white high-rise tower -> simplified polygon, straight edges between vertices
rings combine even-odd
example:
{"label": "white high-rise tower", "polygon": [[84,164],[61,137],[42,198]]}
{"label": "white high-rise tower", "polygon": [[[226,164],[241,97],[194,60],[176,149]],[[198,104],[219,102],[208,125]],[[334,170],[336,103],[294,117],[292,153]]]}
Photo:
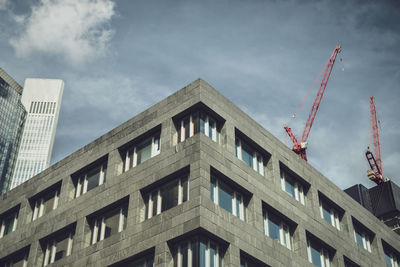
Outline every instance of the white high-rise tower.
{"label": "white high-rise tower", "polygon": [[57,79],[37,79],[27,78],[25,82],[21,100],[22,103],[28,112],[23,133],[17,160],[11,186],[13,188],[29,179],[45,169],[49,167],[58,119],[63,91],[64,85],[64,81]]}

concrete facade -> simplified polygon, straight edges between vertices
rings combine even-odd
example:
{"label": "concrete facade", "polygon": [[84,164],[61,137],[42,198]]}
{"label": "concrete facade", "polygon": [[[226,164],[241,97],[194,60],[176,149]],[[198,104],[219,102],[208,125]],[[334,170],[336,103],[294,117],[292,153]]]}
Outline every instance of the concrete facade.
{"label": "concrete facade", "polygon": [[[75,230],[71,254],[55,262],[50,266],[110,266],[135,255],[150,254],[156,267],[174,266],[175,244],[193,235],[205,236],[219,244],[224,266],[239,267],[243,257],[257,261],[260,267],[262,262],[269,266],[315,266],[308,261],[307,237],[322,241],[329,251],[331,266],[343,267],[345,257],[361,266],[386,266],[383,244],[390,246],[397,254],[400,249],[400,239],[383,223],[315,169],[299,157],[261,126],[205,82],[199,79],[60,161],[4,195],[0,201],[0,216],[14,207],[19,207],[18,219],[16,229],[0,239],[0,266],[6,262],[13,253],[24,248],[29,251],[26,266],[43,266],[43,239],[71,224]],[[175,173],[182,170],[189,173],[189,200],[147,219],[145,213],[145,193]],[[173,121],[199,102],[208,107],[208,111],[217,118],[220,129],[219,144],[201,133],[196,134],[177,144],[177,129]],[[128,203],[126,229],[92,245],[88,239],[92,230],[89,225],[90,215],[122,199]],[[161,127],[160,153],[135,167],[123,172],[123,155],[120,148],[156,127]],[[210,200],[210,178],[216,172],[245,196],[247,209],[247,220],[242,220]],[[270,207],[291,222],[293,245],[290,250],[264,234],[263,217],[263,207]],[[74,174],[100,159],[107,159],[106,179],[104,183],[74,199]],[[265,176],[261,175],[235,156],[235,135],[239,132],[244,135],[268,155],[265,164]],[[32,201],[38,193],[61,182],[57,208],[32,222]],[[305,186],[305,206],[281,189],[281,168],[289,169]],[[320,215],[320,202],[321,196],[340,211],[340,230],[327,223]],[[358,222],[373,233],[370,252],[357,245],[354,234],[354,222]]]}

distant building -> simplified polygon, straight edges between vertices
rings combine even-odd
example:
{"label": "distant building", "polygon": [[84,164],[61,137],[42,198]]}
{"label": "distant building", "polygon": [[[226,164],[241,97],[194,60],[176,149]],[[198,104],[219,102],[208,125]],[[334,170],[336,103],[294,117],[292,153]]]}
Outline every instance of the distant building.
{"label": "distant building", "polygon": [[0,227],[7,230],[0,233],[0,266],[32,266],[139,267],[337,267],[400,266],[400,238],[382,222],[242,111],[205,82],[199,79],[90,143],[9,192],[0,201]]}
{"label": "distant building", "polygon": [[350,196],[382,221],[395,232],[400,235],[400,187],[390,180],[385,182],[368,189],[361,184],[357,184],[351,187],[344,190]]}
{"label": "distant building", "polygon": [[28,78],[25,81],[22,97],[22,103],[28,112],[25,125],[20,148],[14,173],[11,188],[13,188],[29,179],[49,167],[60,108],[64,85],[64,81],[57,79],[36,79]]}
{"label": "distant building", "polygon": [[21,102],[22,87],[3,70],[0,67],[0,195],[6,192],[10,187],[19,146],[26,116],[26,111]]}

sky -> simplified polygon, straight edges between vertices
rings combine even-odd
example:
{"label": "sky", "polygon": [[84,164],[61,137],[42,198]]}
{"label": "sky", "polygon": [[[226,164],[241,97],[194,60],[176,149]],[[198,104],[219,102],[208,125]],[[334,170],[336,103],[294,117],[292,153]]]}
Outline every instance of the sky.
{"label": "sky", "polygon": [[0,0],[0,66],[22,86],[26,78],[57,78],[66,81],[51,162],[55,163],[200,77],[220,92],[288,146],[293,145],[282,127],[288,123],[296,135],[301,136],[317,90],[316,86],[294,120],[292,117],[336,46],[341,44],[342,50],[337,59],[308,139],[308,162],[342,189],[361,183],[368,187],[375,186],[365,175],[368,168],[365,152],[370,142],[369,117],[369,98],[374,95],[380,124],[380,138],[384,175],[400,185],[400,122],[399,118],[400,82],[400,1],[372,1],[367,0],[305,1],[298,0],[210,1],[56,0]]}

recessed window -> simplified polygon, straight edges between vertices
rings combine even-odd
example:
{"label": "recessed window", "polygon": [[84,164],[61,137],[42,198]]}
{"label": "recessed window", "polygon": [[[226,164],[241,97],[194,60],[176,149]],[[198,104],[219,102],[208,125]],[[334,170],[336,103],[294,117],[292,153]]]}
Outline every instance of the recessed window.
{"label": "recessed window", "polygon": [[0,259],[0,266],[3,267],[28,267],[28,259],[30,246],[20,249],[20,250],[9,255],[4,258]]}
{"label": "recessed window", "polygon": [[270,266],[249,255],[241,251],[240,254],[240,267],[268,267]]}
{"label": "recessed window", "polygon": [[244,221],[246,221],[246,209],[245,200],[242,193],[236,190],[226,182],[220,179],[213,175],[210,182],[210,197],[213,202],[234,215],[235,216]]}
{"label": "recessed window", "polygon": [[278,215],[274,212],[270,210],[264,209],[263,212],[263,217],[264,233],[272,239],[275,240],[287,248],[291,250],[293,249],[293,232],[290,227],[288,223],[282,217]]}
{"label": "recessed window", "polygon": [[359,267],[361,266],[357,264],[346,257],[344,255],[344,263],[345,267]]}
{"label": "recessed window", "polygon": [[18,218],[19,208],[19,204],[18,206],[12,209],[11,209],[4,213],[0,215],[0,238],[4,237],[5,236],[16,230]]}
{"label": "recessed window", "polygon": [[177,120],[176,124],[177,134],[177,143],[183,142],[185,140],[200,132],[204,134],[214,141],[219,143],[219,131],[217,125],[217,121],[213,117],[202,110],[194,110],[191,114],[187,115],[181,119]]}
{"label": "recessed window", "polygon": [[154,216],[159,214],[164,211],[181,204],[189,200],[189,179],[188,174],[184,174],[165,183],[152,190],[144,195],[145,206],[145,210],[146,218],[149,219]]}
{"label": "recessed window", "polygon": [[354,236],[355,242],[360,246],[369,252],[371,252],[371,244],[374,236],[372,232],[370,231],[360,223],[353,218]]}
{"label": "recessed window", "polygon": [[129,266],[138,267],[153,267],[154,265],[154,248],[151,253],[146,252],[146,254],[140,253],[140,255],[136,255],[134,256],[114,264],[113,264],[108,267],[125,267]]}
{"label": "recessed window", "polygon": [[333,255],[331,255],[331,253],[327,247],[321,242],[317,240],[313,239],[308,236],[307,239],[307,244],[308,260],[316,266],[321,267],[330,267],[331,265],[331,259]]}
{"label": "recessed window", "polygon": [[89,217],[88,220],[90,225],[91,233],[91,239],[90,243],[94,244],[107,238],[122,231],[126,228],[127,216],[127,212],[128,204],[124,202],[123,204],[114,205],[111,207],[103,210],[95,215]]}
{"label": "recessed window", "polygon": [[46,266],[57,261],[70,255],[72,251],[73,239],[75,231],[75,224],[73,227],[69,227],[60,231],[57,233],[45,238],[40,241],[42,247],[43,253],[43,266]]}
{"label": "recessed window", "polygon": [[385,253],[385,257],[386,265],[390,267],[399,267],[400,265],[400,258],[398,257],[394,254],[389,254]]}
{"label": "recessed window", "polygon": [[152,134],[144,134],[145,137],[141,137],[136,141],[131,144],[127,147],[121,150],[121,153],[123,161],[123,171],[125,172],[134,167],[146,161],[159,154],[161,150],[160,135],[160,131],[153,132]]}
{"label": "recessed window", "polygon": [[281,167],[280,173],[281,179],[281,186],[282,190],[298,201],[303,205],[305,205],[305,192],[303,184],[299,182],[299,180],[294,177],[291,173],[284,168]]}
{"label": "recessed window", "polygon": [[236,157],[246,163],[249,167],[253,169],[260,174],[264,176],[265,176],[265,172],[266,158],[259,150],[255,148],[255,145],[249,144],[251,143],[247,141],[237,135],[236,134],[235,143],[235,148],[236,146],[235,153]]}
{"label": "recessed window", "polygon": [[175,248],[174,259],[174,267],[189,267],[193,266],[204,267],[222,267],[223,261],[223,255],[221,245],[214,241],[210,239],[203,237],[196,237],[189,240],[180,242]]}
{"label": "recessed window", "polygon": [[400,267],[400,253],[384,241],[382,241],[382,243],[384,251],[386,265],[389,267]]}
{"label": "recessed window", "polygon": [[36,196],[30,199],[30,202],[32,210],[32,221],[33,221],[39,218],[53,210],[57,208],[58,207],[58,203],[61,186],[61,183],[58,183],[58,185],[54,186],[50,189],[44,191],[40,193]]}
{"label": "recessed window", "polygon": [[320,214],[321,218],[340,231],[341,229],[340,221],[344,211],[340,209],[332,202],[321,194],[319,194],[319,204]]}
{"label": "recessed window", "polygon": [[75,198],[76,198],[84,194],[102,184],[105,183],[106,179],[107,159],[103,159],[100,161],[90,165],[72,176],[74,181],[75,189]]}

